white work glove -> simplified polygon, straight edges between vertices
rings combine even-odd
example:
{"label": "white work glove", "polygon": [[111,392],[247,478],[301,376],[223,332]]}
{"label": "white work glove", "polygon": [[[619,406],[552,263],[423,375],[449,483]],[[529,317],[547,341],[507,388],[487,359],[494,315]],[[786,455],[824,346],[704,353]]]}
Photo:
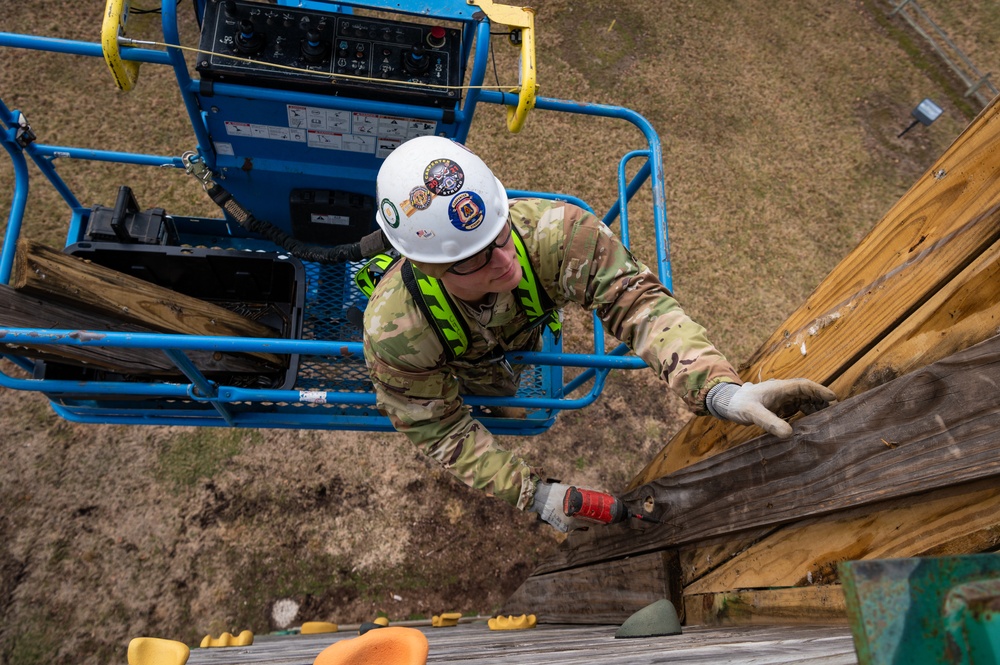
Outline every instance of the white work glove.
{"label": "white work glove", "polygon": [[798,411],[808,414],[824,408],[837,399],[834,391],[807,379],[768,380],[758,384],[748,382],[740,386],[733,383],[721,383],[710,390],[706,399],[706,407],[713,416],[745,425],[756,424],[769,433],[780,438],[789,438],[793,428],[781,418],[793,416]]}
{"label": "white work glove", "polygon": [[570,486],[560,483],[539,481],[536,487],[534,501],[529,511],[538,513],[543,520],[561,532],[568,532],[575,529],[591,526],[595,523],[567,516],[564,511],[564,500],[566,493]]}

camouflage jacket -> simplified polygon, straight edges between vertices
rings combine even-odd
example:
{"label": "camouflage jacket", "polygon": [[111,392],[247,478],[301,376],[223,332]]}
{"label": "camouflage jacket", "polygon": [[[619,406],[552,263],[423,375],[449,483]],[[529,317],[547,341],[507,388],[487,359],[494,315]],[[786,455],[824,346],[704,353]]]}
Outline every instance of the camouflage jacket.
{"label": "camouflage jacket", "polygon": [[[530,508],[538,475],[524,459],[498,447],[490,434],[463,403],[459,393],[513,394],[517,381],[496,364],[468,362],[464,359],[483,357],[497,346],[505,350],[536,349],[540,339],[539,327],[524,332],[528,320],[510,293],[499,294],[490,307],[474,308],[455,299],[471,331],[469,351],[459,360],[449,362],[440,340],[406,288],[397,268],[384,275],[365,310],[364,351],[381,410],[387,413],[394,427],[465,483],[499,497],[521,509]],[[597,313],[608,333],[630,346],[696,413],[705,413],[704,399],[709,389],[720,382],[740,382],[736,371],[706,337],[704,328],[687,317],[656,275],[634,257],[598,218],[575,205],[538,199],[512,200],[511,215],[542,287],[558,308],[573,302]]]}

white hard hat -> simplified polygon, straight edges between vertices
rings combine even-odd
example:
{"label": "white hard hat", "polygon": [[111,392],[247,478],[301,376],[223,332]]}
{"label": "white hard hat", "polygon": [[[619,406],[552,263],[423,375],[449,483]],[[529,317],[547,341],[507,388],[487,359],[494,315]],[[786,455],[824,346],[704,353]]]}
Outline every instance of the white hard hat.
{"label": "white hard hat", "polygon": [[386,158],[377,175],[378,224],[393,246],[404,256],[415,261],[434,264],[453,263],[474,255],[492,242],[500,232],[508,217],[508,200],[505,188],[481,159],[461,144],[443,137],[423,136],[404,142]]}

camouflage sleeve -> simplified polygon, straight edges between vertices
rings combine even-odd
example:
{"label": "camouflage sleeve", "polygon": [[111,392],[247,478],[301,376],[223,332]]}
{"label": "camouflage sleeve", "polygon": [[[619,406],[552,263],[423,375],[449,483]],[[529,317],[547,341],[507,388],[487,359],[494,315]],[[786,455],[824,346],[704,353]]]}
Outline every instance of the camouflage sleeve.
{"label": "camouflage sleeve", "polygon": [[522,510],[531,506],[537,476],[523,459],[498,447],[491,433],[471,415],[471,410],[460,398],[458,380],[447,367],[444,350],[428,322],[415,306],[408,306],[408,294],[403,286],[387,280],[375,293],[365,311],[364,352],[376,393],[378,406],[389,418],[394,428],[408,437],[426,456],[440,464],[464,483],[502,499]]}
{"label": "camouflage sleeve", "polygon": [[553,286],[566,298],[596,312],[608,332],[624,343],[646,362],[693,411],[705,415],[705,398],[709,390],[720,382],[741,382],[735,369],[707,338],[705,329],[686,315],[671,294],[648,267],[636,259],[609,228],[593,215],[576,206],[563,203],[544,214],[538,227],[539,233],[559,234],[565,247],[558,273],[559,284]]}

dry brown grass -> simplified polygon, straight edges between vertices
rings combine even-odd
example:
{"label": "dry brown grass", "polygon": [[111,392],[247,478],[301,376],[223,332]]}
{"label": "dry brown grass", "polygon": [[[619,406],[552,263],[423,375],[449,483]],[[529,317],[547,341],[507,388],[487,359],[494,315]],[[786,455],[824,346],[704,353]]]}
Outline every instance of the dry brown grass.
{"label": "dry brown grass", "polygon": [[[74,425],[57,419],[38,395],[1,391],[4,467],[0,474],[0,659],[19,665],[44,662],[123,662],[127,639],[143,633],[195,642],[208,632],[272,629],[271,606],[283,597],[301,604],[298,620],[359,621],[382,611],[397,619],[446,611],[492,612],[556,542],[549,530],[496,502],[469,492],[426,463],[397,435],[272,431],[250,432]],[[969,119],[950,102],[933,69],[912,58],[874,14],[884,3],[693,1],[540,0],[538,51],[543,95],[629,106],[650,120],[663,139],[675,290],[686,308],[736,363],[748,356],[964,128]],[[167,72],[145,65],[136,92],[119,94],[100,61],[6,50],[0,53],[0,89],[8,106],[26,111],[42,142],[176,155],[194,144]],[[547,436],[503,441],[547,468],[551,476],[612,490],[621,488],[685,421],[678,402],[646,373],[612,374],[605,398],[582,412],[566,413]],[[511,187],[575,193],[602,212],[613,202],[617,154],[641,146],[638,131],[619,123],[535,112],[520,136],[505,133],[501,109],[483,109],[469,140]],[[143,206],[159,205],[176,214],[214,214],[202,192],[184,176],[173,172],[60,162],[59,167],[86,205],[110,203],[119,184],[129,183]],[[96,41],[102,1],[33,0],[28,11],[5,13],[5,29]],[[1000,22],[993,0],[975,0],[938,13],[984,71],[1000,71],[995,41]],[[61,243],[67,214],[53,190],[36,178],[23,233],[53,244]],[[946,110],[939,122],[897,138],[921,98],[934,97]],[[638,256],[652,256],[650,215],[635,210],[633,240]],[[0,208],[9,204],[11,169],[0,158]],[[498,59],[510,80],[515,53],[499,44]],[[194,34],[187,3],[182,3],[185,35]]]}

